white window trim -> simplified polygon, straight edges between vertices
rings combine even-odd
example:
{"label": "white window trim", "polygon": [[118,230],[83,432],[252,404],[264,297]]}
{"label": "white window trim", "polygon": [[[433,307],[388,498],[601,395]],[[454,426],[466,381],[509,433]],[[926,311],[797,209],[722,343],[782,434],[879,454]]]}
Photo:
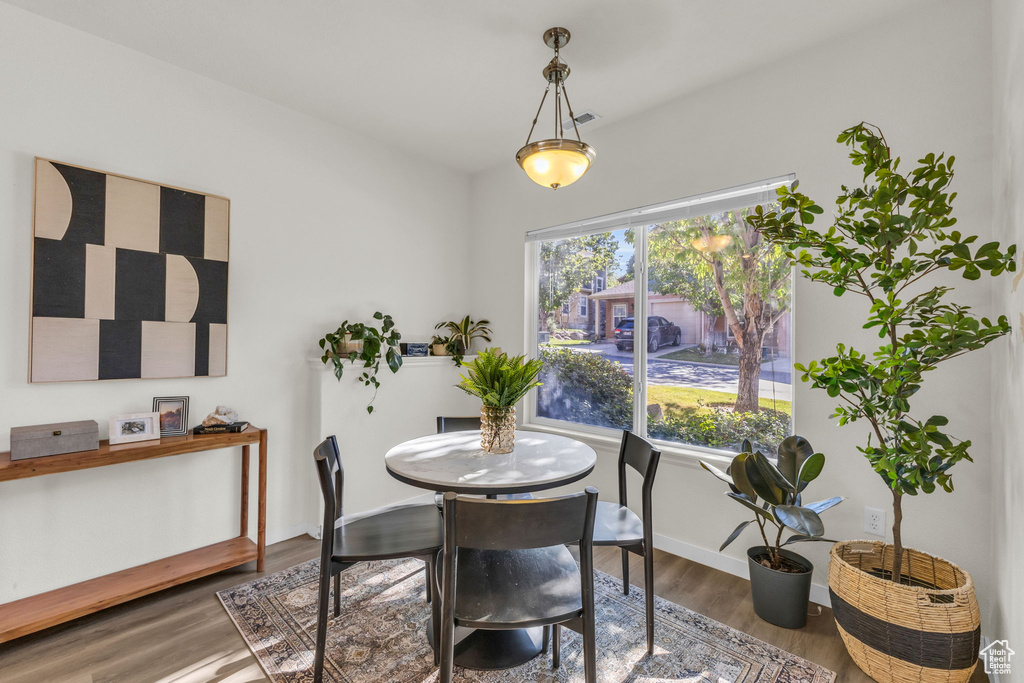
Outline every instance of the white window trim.
{"label": "white window trim", "polygon": [[[526,233],[524,283],[525,287],[524,314],[526,320],[524,346],[529,357],[538,357],[539,349],[537,343],[539,324],[536,313],[536,303],[539,296],[539,281],[540,245],[542,241],[617,230],[635,225],[647,225],[657,222],[751,206],[743,201],[740,206],[732,206],[737,198],[760,192],[759,203],[771,199],[776,188],[794,183],[795,173],[765,181],[738,186],[718,192],[681,199]],[[537,391],[531,391],[526,396],[520,424],[525,429],[559,434],[578,439],[599,451],[611,448],[617,453],[621,437],[617,430],[556,420],[536,415]],[[735,454],[729,451],[710,449],[698,446],[648,439],[661,449],[664,461],[692,468],[698,468],[700,460],[723,467],[729,466]],[[634,246],[634,311],[647,311],[647,230],[637,230]],[[646,337],[640,345],[634,322],[634,367],[647,363]],[[634,410],[634,433],[646,434],[647,410]],[[639,396],[645,406],[647,399],[646,384],[634,372],[634,407]],[[790,398],[792,431],[796,434],[796,393]],[[792,324],[789,329],[791,357],[795,357],[797,345]],[[796,307],[796,287],[792,287],[790,298],[791,316]],[[647,324],[644,318],[642,334],[646,336]],[[790,274],[795,280],[796,270],[795,263]]]}
{"label": "white window trim", "polygon": [[588,298],[584,294],[580,293],[579,295],[578,308],[578,316],[588,316]]}

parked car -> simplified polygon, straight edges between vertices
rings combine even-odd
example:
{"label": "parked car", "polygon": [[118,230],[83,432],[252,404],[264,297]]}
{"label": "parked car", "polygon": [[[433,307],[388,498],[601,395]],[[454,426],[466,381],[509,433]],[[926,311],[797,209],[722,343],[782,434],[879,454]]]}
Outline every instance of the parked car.
{"label": "parked car", "polygon": [[[648,351],[653,352],[666,345],[679,346],[681,342],[681,328],[673,323],[660,316],[648,316]],[[628,317],[621,320],[619,325],[614,329],[615,347],[620,351],[632,350],[634,334],[634,317]]]}

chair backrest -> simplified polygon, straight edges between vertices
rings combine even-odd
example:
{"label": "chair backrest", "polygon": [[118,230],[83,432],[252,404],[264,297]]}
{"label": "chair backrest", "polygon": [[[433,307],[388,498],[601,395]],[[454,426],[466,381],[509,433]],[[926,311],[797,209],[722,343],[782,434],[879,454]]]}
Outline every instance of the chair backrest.
{"label": "chair backrest", "polygon": [[626,465],[630,466],[643,477],[642,495],[645,517],[647,516],[651,493],[661,454],[650,442],[628,430],[624,430],[621,444],[618,465],[619,489],[620,505],[627,505],[626,480]]}
{"label": "chair backrest", "polygon": [[523,500],[495,500],[458,496],[450,491],[444,495],[445,544],[446,552],[457,547],[496,550],[528,549],[570,544],[590,545],[597,506],[598,490],[588,486],[585,491],[559,498]]}
{"label": "chair backrest", "polygon": [[451,432],[481,430],[481,419],[479,416],[475,417],[447,417],[440,416],[436,417],[438,434]]}
{"label": "chair backrest", "polygon": [[333,547],[333,535],[332,531],[342,514],[342,500],[344,484],[344,472],[336,437],[331,435],[318,445],[314,452],[314,457],[321,489],[324,501],[324,521],[322,529],[322,536],[325,546],[329,549]]}

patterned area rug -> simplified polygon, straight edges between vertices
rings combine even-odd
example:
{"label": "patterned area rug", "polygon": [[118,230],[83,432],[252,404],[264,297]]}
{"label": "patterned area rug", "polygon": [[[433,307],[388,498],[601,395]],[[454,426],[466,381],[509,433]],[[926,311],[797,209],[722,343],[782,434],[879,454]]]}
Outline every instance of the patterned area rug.
{"label": "patterned area rug", "polygon": [[[688,683],[833,683],[835,673],[666,600],[656,597],[656,645],[653,657],[646,654],[643,590],[634,587],[628,597],[621,594],[619,580],[597,571],[596,600],[599,680],[606,683],[632,681],[680,681]],[[438,680],[426,634],[430,610],[425,600],[423,562],[409,559],[359,563],[342,574],[342,616],[329,624],[325,680],[341,683],[381,682],[424,683]],[[219,598],[270,679],[275,683],[312,681],[318,574],[318,559],[217,593]],[[522,666],[502,671],[479,672],[455,667],[457,681],[583,681],[582,642],[578,634],[563,628],[561,669],[552,672],[549,652]]]}

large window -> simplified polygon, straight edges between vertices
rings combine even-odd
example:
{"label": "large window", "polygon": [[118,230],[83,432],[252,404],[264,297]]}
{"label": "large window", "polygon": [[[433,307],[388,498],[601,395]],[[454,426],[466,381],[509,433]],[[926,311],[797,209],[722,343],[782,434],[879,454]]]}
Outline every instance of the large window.
{"label": "large window", "polygon": [[[791,312],[792,267],[778,246],[767,243],[744,219],[756,205],[771,205],[777,187],[793,180],[787,177],[529,234],[532,251],[529,279],[537,288],[529,322],[537,340],[536,352],[545,362],[541,386],[530,403],[529,420],[539,423],[588,430],[632,429],[655,440],[702,449],[736,452],[745,438],[772,452],[791,429]],[[611,314],[596,317],[597,329],[583,339],[560,328],[561,318],[556,313],[574,296],[579,296],[581,315],[588,287],[590,304]]]}

